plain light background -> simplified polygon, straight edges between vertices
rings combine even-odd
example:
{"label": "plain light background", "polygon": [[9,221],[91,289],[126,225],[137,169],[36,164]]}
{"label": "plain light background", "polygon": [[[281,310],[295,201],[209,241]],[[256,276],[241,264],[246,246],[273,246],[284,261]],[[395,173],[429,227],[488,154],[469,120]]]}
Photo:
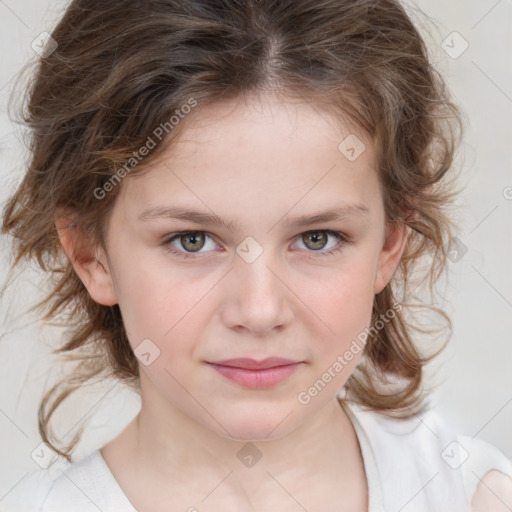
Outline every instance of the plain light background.
{"label": "plain light background", "polygon": [[[437,386],[432,395],[432,404],[460,433],[478,437],[492,443],[512,458],[512,340],[510,334],[512,330],[512,169],[512,68],[510,64],[512,13],[512,0],[409,0],[404,4],[416,10],[411,12],[430,45],[435,64],[445,76],[455,101],[465,112],[469,121],[461,151],[463,191],[460,197],[457,218],[461,224],[457,237],[465,255],[451,263],[449,278],[442,307],[453,319],[453,336],[447,348],[428,372]],[[19,269],[0,306],[2,322],[0,343],[1,357],[0,427],[2,431],[1,452],[0,499],[15,488],[28,472],[37,468],[31,454],[41,449],[37,425],[37,408],[43,391],[61,377],[63,369],[50,353],[50,347],[58,345],[61,334],[58,329],[42,325],[35,316],[23,312],[40,297],[39,277],[34,269]],[[13,125],[7,116],[7,101],[15,83],[15,76],[24,64],[35,56],[30,44],[42,31],[50,32],[68,1],[0,0],[0,198],[3,203],[22,175],[27,156],[20,139],[20,129]],[[86,425],[84,437],[75,455],[81,458],[113,438],[138,411],[138,397],[114,382],[103,382],[73,398],[59,417],[59,431],[68,441],[81,426]],[[1,239],[0,279],[3,283],[7,275],[9,259],[7,237]],[[431,20],[421,19],[421,9]]]}

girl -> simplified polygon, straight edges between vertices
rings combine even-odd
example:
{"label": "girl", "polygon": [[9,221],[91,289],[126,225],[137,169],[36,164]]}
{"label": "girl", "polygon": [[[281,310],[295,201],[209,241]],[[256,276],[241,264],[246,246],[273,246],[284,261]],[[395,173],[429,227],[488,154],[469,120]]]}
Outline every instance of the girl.
{"label": "girl", "polygon": [[[40,407],[39,424],[44,443],[73,464],[53,482],[37,472],[24,482],[31,498],[8,509],[47,511],[339,511],[428,511],[509,510],[512,505],[511,463],[496,448],[476,439],[456,435],[428,406],[422,384],[422,368],[438,350],[424,355],[413,342],[413,271],[428,257],[431,287],[445,268],[447,244],[453,229],[446,212],[454,191],[450,174],[461,115],[449,98],[442,79],[432,67],[421,37],[397,0],[224,0],[216,2],[163,0],[90,2],[74,0],[46,43],[29,95],[25,119],[32,132],[32,158],[25,178],[4,209],[3,230],[13,236],[15,262],[34,257],[56,280],[44,303],[47,318],[64,317],[74,329],[59,351],[76,362],[73,375],[47,393]],[[79,385],[110,375],[140,391],[141,411],[118,436],[79,462],[71,459],[74,443],[65,447],[50,434],[49,422],[57,406]]]}

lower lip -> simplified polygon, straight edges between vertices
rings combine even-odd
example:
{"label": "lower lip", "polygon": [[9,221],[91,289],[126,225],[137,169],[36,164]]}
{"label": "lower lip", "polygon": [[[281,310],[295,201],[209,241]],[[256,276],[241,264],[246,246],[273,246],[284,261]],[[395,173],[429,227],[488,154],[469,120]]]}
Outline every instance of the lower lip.
{"label": "lower lip", "polygon": [[226,366],[210,363],[212,367],[225,377],[246,388],[251,389],[260,389],[269,388],[283,381],[293,373],[301,363],[297,363],[293,364],[258,370],[252,370]]}

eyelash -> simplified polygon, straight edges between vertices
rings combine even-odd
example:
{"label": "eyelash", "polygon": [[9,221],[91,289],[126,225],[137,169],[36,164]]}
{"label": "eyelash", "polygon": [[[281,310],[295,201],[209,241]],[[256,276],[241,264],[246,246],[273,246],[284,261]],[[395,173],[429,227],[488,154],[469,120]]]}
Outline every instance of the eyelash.
{"label": "eyelash", "polygon": [[[195,254],[199,255],[204,253],[183,252],[174,249],[170,244],[173,241],[180,238],[181,236],[194,234],[198,233],[202,233],[214,240],[214,238],[209,232],[197,230],[185,231],[173,233],[162,240],[162,244],[169,252],[178,257],[185,259],[196,258]],[[326,233],[330,235],[333,235],[339,239],[338,244],[330,250],[321,252],[321,250],[317,251],[312,250],[306,251],[322,256],[328,256],[336,253],[342,250],[344,246],[351,243],[351,242],[345,234],[336,231],[323,229],[325,230],[311,230],[300,234],[299,236],[306,235],[312,233]]]}

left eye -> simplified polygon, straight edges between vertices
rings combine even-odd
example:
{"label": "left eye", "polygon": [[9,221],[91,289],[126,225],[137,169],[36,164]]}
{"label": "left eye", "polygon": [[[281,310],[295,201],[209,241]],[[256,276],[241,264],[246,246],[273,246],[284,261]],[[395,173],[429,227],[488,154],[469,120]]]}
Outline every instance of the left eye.
{"label": "left eye", "polygon": [[331,231],[322,230],[320,231],[313,231],[307,232],[302,234],[299,241],[306,245],[306,249],[310,249],[314,251],[319,251],[322,249],[326,249],[325,253],[330,251],[328,250],[335,248],[337,244],[336,242],[328,244],[328,237],[336,237],[338,241],[342,238],[341,235]]}

